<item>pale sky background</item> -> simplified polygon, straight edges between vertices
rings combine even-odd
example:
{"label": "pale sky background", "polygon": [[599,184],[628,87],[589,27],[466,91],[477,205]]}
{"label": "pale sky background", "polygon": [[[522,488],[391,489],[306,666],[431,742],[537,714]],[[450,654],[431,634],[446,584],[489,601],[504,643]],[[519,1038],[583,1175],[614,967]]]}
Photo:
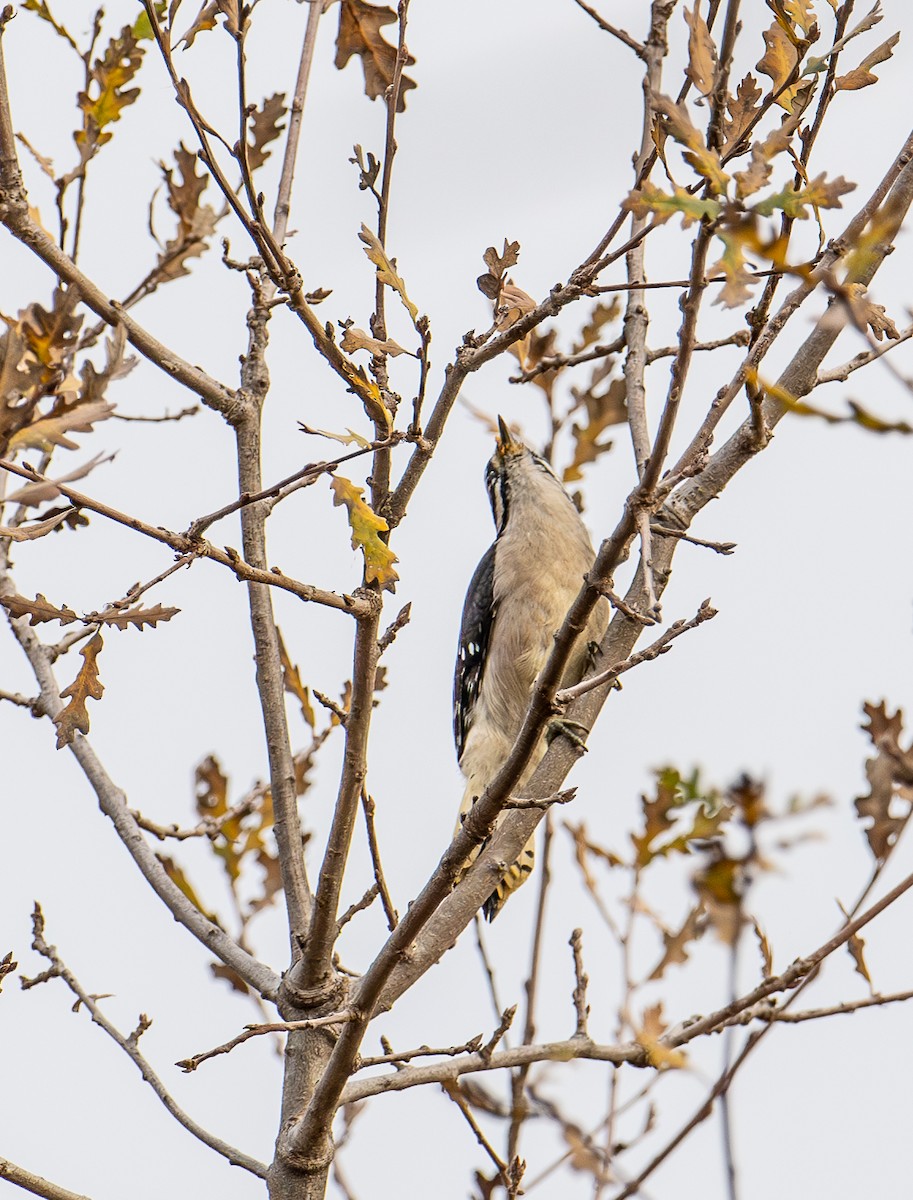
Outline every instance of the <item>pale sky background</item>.
{"label": "pale sky background", "polygon": [[[910,706],[912,571],[907,533],[910,441],[787,418],[772,445],[697,521],[696,535],[739,543],[731,559],[683,546],[663,605],[667,621],[690,616],[707,595],[721,614],[658,661],[627,675],[572,778],[581,793],[571,813],[600,844],[624,849],[653,769],[669,761],[724,787],[744,769],[766,780],[772,805],[826,791],[835,801],[801,826],[823,834],[780,858],[752,895],[779,970],[826,939],[867,878],[872,862],[852,810],[869,744],[858,729],[862,700]],[[415,302],[432,317],[432,397],[462,332],[487,327],[490,313],[474,285],[485,246],[516,238],[523,247],[515,282],[538,299],[591,250],[627,193],[641,118],[639,63],[568,0],[472,0],[446,5],[413,0],[408,37],[418,84],[397,127],[399,150],[388,241]],[[209,978],[207,954],[167,913],[139,876],[67,752],[55,753],[51,725],[2,706],[6,845],[0,877],[0,955],[10,948],[28,975],[44,965],[29,950],[31,901],[42,901],[49,937],[90,992],[113,992],[104,1009],[126,1033],[142,1010],[155,1019],[141,1046],[180,1103],[205,1127],[268,1162],[277,1125],[280,1064],[264,1038],[185,1076],[171,1063],[228,1039],[257,1013]],[[390,682],[377,713],[369,769],[386,869],[400,910],[417,892],[449,838],[461,788],[449,727],[452,662],[465,586],[492,533],[481,473],[493,446],[489,434],[460,407],[395,543],[402,582],[387,611],[412,600],[412,622],[386,658]],[[23,994],[12,978],[0,997],[0,1154],[96,1200],[216,1194],[234,1200],[263,1195],[261,1183],[215,1156],[173,1122],[121,1051],[81,1013],[58,981]],[[191,823],[193,765],[214,752],[239,794],[266,772],[244,589],[216,566],[200,562],[153,593],[182,614],[153,633],[108,634],[101,665],[106,697],[91,708],[93,744],[131,804],[158,821]],[[897,1007],[772,1032],[740,1076],[732,1094],[742,1198],[908,1196],[911,1010]],[[333,69],[336,12],[323,19],[305,117],[289,244],[309,286],[334,289],[320,314],[366,327],[375,288],[356,230],[374,211],[348,160],[354,142],[381,154],[384,110],[364,97],[359,65]],[[143,91],[90,171],[81,265],[111,297],[126,294],[154,261],[144,209],[160,178],[156,162],[191,137],[152,53],[139,78]],[[154,523],[177,529],[236,495],[231,437],[215,413],[176,425],[104,424],[60,465],[117,449],[84,490]],[[473,1167],[489,1166],[454,1106],[436,1088],[373,1100],[357,1121],[342,1164],[358,1200],[467,1196]],[[169,552],[93,518],[89,530],[52,537],[16,553],[18,590],[91,611],[168,566]],[[280,310],[273,321],[265,479],[279,479],[333,447],[299,434],[297,424],[365,429],[359,405],[320,364],[298,322]],[[912,41],[906,33],[876,88],[837,97],[812,165],[860,184],[826,226],[836,234],[882,175],[907,135]],[[570,930],[583,926],[594,1038],[611,1041],[619,960],[571,865],[569,839],[556,837],[540,1030],[544,1039],[572,1033]],[[140,306],[139,321],[183,355],[234,386],[248,300],[243,280],[220,267],[217,250]],[[78,62],[35,16],[21,11],[5,36],[15,126],[61,169],[70,167]],[[385,1031],[396,1047],[460,1042],[493,1024],[471,932],[370,1034],[366,1054]],[[361,567],[324,482],[281,505],[270,525],[271,560],[302,579],[339,590],[356,587]],[[289,650],[307,684],[334,695],[350,671],[350,622],[278,594],[274,600]],[[251,97],[292,90],[305,7],[272,0],[258,7],[249,53]],[[641,1000],[661,999],[672,1022],[726,1000],[726,955],[710,935]],[[724,1195],[718,1124],[712,1119],[645,1186],[652,1200],[713,1200]],[[202,111],[228,125],[234,96],[231,40],[214,30],[180,58]],[[536,885],[520,891],[488,934],[504,1004],[521,1000]],[[720,1039],[693,1051],[693,1069],[660,1081],[658,1129],[642,1148],[649,1157],[702,1099],[719,1066]],[[868,965],[881,992],[913,985],[908,896],[866,932]],[[478,409],[520,421],[534,440],[546,429],[538,392],[509,386],[512,358],[470,377],[463,394]],[[633,473],[626,430],[617,429],[615,450],[585,475],[586,517],[596,541],[612,529]],[[608,1074],[594,1063],[547,1070],[542,1088],[585,1128],[603,1115]],[[5,313],[50,297],[51,275],[6,236],[0,238],[0,305]],[[840,412],[848,396],[891,419],[910,419],[910,397],[878,365],[818,394]],[[143,363],[110,394],[125,414],[172,412],[188,401],[157,369]],[[683,405],[682,438],[738,361],[729,352],[695,359]],[[335,793],[341,738],[326,745],[302,812],[320,847]],[[908,232],[872,289],[900,325],[910,305]],[[682,277],[689,247],[675,223],[647,244],[651,279]],[[648,898],[673,923],[688,904],[688,864],[658,869]],[[816,1004],[865,994],[848,955],[836,957],[808,995]],[[352,924],[341,946],[347,965],[366,966],[383,928],[374,909]],[[228,911],[219,875],[202,846],[176,851],[209,903]],[[748,0],[736,80],[759,60],[770,10]],[[563,1150],[550,1127],[530,1122],[523,1142],[531,1180]],[[252,926],[258,954],[278,969],[285,965],[284,921],[272,913]],[[902,0],[886,0],[884,23],[847,51],[847,69],[909,20]],[[33,693],[30,670],[10,637],[0,640],[0,688]],[[647,0],[603,0],[603,15],[642,36]],[[545,1198],[590,1195],[587,1178],[560,1171],[529,1194]],[[345,902],[360,896],[371,876],[360,828],[346,880]],[[678,315],[673,292],[656,307],[650,345],[672,341]],[[677,13],[666,90],[679,90],[686,26]],[[31,199],[51,226],[53,194],[26,156]],[[768,363],[773,376],[821,307],[803,313]],[[73,0],[54,10],[82,38],[93,9]],[[705,306],[700,335],[719,336],[740,320]],[[649,373],[654,422],[668,383],[668,358]],[[901,845],[881,884],[885,890],[910,870],[909,846]],[[416,366],[398,359],[394,383],[409,398]],[[131,2],[110,8],[109,32],[136,16]],[[757,981],[758,957],[746,941],[742,985]],[[862,347],[845,333],[829,361],[841,363]],[[235,521],[210,532],[217,544],[240,544]],[[647,938],[636,959],[647,971],[657,952]],[[391,300],[391,336],[409,333]],[[294,745],[305,742],[300,720],[290,708]],[[68,657],[57,674],[68,683],[79,664]],[[260,182],[272,194],[277,154]],[[831,9],[820,0],[824,52]],[[622,1080],[627,1095],[645,1081],[633,1072]],[[226,224],[236,258],[249,249]],[[485,1125],[500,1149],[503,1126]],[[911,374],[905,346],[894,361]],[[620,263],[602,281],[624,280]],[[561,320],[572,333],[584,314]]]}

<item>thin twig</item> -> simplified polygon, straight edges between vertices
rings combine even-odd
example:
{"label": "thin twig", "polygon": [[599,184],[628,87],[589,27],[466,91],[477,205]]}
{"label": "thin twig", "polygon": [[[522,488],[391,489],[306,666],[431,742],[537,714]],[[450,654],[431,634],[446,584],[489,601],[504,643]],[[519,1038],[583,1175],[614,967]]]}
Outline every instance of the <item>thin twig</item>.
{"label": "thin twig", "polygon": [[352,903],[337,920],[337,933],[341,932],[357,913],[366,910],[378,896],[379,890],[377,881],[368,888],[360,899]]}
{"label": "thin twig", "polygon": [[[141,1015],[136,1029],[129,1035],[122,1034],[104,1015],[98,1003],[98,997],[88,994],[60,957],[55,947],[47,943],[44,936],[44,916],[37,902],[33,912],[33,949],[47,959],[52,966],[42,974],[44,978],[57,977],[62,979],[77,998],[78,1003],[86,1007],[92,1018],[129,1057],[166,1109],[193,1136],[232,1163],[263,1179],[267,1176],[267,1167],[263,1164],[206,1131],[178,1106],[148,1061],[138,1049],[139,1039],[152,1022],[147,1016]],[[23,979],[23,986],[31,985],[35,981]]]}
{"label": "thin twig", "polygon": [[583,968],[582,949],[582,930],[578,928],[573,931],[569,941],[573,954],[575,977],[575,985],[572,996],[576,1017],[576,1024],[575,1037],[588,1038],[587,1021],[589,1011],[589,1007],[586,1002],[586,992],[589,980]]}
{"label": "thin twig", "polygon": [[355,597],[328,592],[294,580],[283,574],[279,568],[259,569],[244,561],[238,553],[230,548],[220,549],[205,541],[193,541],[185,535],[172,532],[160,526],[154,526],[93,499],[59,482],[51,481],[39,472],[0,458],[0,467],[32,482],[50,482],[78,508],[85,508],[170,547],[182,555],[206,558],[225,566],[241,580],[261,583],[289,591],[303,601],[315,602],[357,616],[364,614],[369,607]]}
{"label": "thin twig", "polygon": [[253,1038],[274,1033],[280,1033],[338,1025],[352,1019],[352,1014],[346,1011],[340,1011],[320,1017],[299,1021],[271,1022],[246,1026],[242,1033],[222,1044],[208,1051],[199,1053],[176,1063],[186,1074],[194,1071],[204,1062],[214,1057],[229,1053],[236,1047]]}
{"label": "thin twig", "polygon": [[599,28],[615,37],[634,52],[640,58],[645,58],[645,47],[624,31],[606,21],[591,7],[583,0],[575,0],[575,3],[595,21]]}
{"label": "thin twig", "polygon": [[588,692],[612,682],[621,674],[646,661],[650,661],[667,652],[672,641],[685,633],[717,615],[717,611],[711,607],[709,600],[705,600],[694,617],[687,621],[683,620],[676,621],[654,642],[643,650],[635,653],[625,660],[610,667],[596,675],[585,678],[578,684],[567,687],[556,693],[555,702],[560,705],[565,705]]}
{"label": "thin twig", "polygon": [[397,911],[393,906],[387,883],[384,874],[377,839],[374,819],[376,810],[376,804],[363,785],[361,792],[361,800],[365,818],[369,847],[375,879],[375,884],[382,903],[387,920],[388,928],[391,932],[397,925],[399,918]]}
{"label": "thin twig", "polygon": [[[542,862],[539,868],[539,887],[529,969],[524,987],[526,995],[526,1009],[522,1044],[531,1044],[535,1041],[536,1025],[536,1008],[541,955],[545,925],[546,904],[551,878],[551,854],[553,839],[553,821],[550,814],[545,818],[542,854]],[[521,1130],[528,1113],[525,1094],[529,1071],[528,1065],[514,1072],[511,1082],[511,1122],[507,1137],[508,1157],[511,1161],[518,1155]]]}
{"label": "thin twig", "polygon": [[509,1189],[508,1166],[502,1160],[484,1134],[474,1117],[467,1103],[463,1097],[458,1080],[449,1080],[441,1083],[442,1089],[458,1107],[470,1128],[473,1132],[478,1143],[486,1152],[500,1175],[505,1190]]}

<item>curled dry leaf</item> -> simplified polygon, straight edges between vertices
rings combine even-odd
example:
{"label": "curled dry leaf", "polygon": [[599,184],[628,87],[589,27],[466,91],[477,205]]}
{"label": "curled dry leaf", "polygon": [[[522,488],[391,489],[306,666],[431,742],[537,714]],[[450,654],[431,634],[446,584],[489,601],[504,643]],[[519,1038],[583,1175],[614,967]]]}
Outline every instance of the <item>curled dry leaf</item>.
{"label": "curled dry leaf", "polygon": [[[381,32],[383,27],[396,21],[396,14],[391,8],[372,5],[362,0],[341,0],[339,29],[337,35],[335,65],[341,71],[355,54],[361,58],[365,81],[365,94],[372,99],[382,97],[393,81],[396,65],[397,49],[385,40]],[[401,78],[396,112],[404,112],[406,105],[405,92],[416,87],[415,81],[404,74]],[[415,63],[414,57],[407,52],[404,65],[410,66]]]}
{"label": "curled dry leaf", "polygon": [[872,71],[872,67],[890,59],[900,38],[898,31],[863,59],[859,66],[845,75],[836,77],[834,85],[835,90],[858,90],[876,83],[879,79]]}
{"label": "curled dry leaf", "polygon": [[69,699],[69,703],[53,718],[58,730],[57,745],[58,749],[73,742],[77,733],[87,734],[91,726],[86,705],[88,699],[100,700],[105,689],[98,676],[97,657],[104,645],[101,634],[97,632],[88,643],[79,650],[84,660],[75,680],[60,693],[61,699]]}
{"label": "curled dry leaf", "polygon": [[505,238],[503,250],[500,255],[494,247],[488,247],[483,255],[483,259],[489,270],[477,279],[477,285],[480,291],[493,301],[497,301],[503,281],[510,267],[516,265],[519,258],[520,246],[519,242],[509,242]]}
{"label": "curled dry leaf", "polygon": [[105,401],[100,401],[78,406],[55,416],[42,417],[14,433],[9,441],[9,453],[14,453],[27,448],[50,452],[56,445],[68,449],[77,449],[79,445],[66,435],[77,432],[86,433],[91,431],[94,424],[111,417],[115,406]]}
{"label": "curled dry leaf", "polygon": [[35,506],[58,498],[62,494],[56,484],[64,484],[76,481],[85,477],[97,466],[114,460],[115,455],[100,453],[73,471],[51,480],[28,483],[7,495],[5,499],[9,502]]}
{"label": "curled dry leaf", "polygon": [[393,262],[388,256],[377,236],[363,223],[358,236],[365,245],[365,252],[370,261],[375,265],[377,280],[396,291],[414,323],[418,316],[418,309],[408,296],[404,282],[397,272]]}
{"label": "curled dry leaf", "polygon": [[361,329],[350,325],[346,330],[340,344],[343,350],[351,353],[361,349],[367,350],[373,355],[386,355],[397,356],[403,354],[414,354],[405,349],[392,339],[381,340],[374,338]]}
{"label": "curled dry leaf", "polygon": [[334,496],[334,505],[347,507],[351,532],[351,542],[353,549],[361,549],[364,557],[365,575],[366,582],[376,582],[384,590],[394,591],[398,575],[393,565],[397,561],[397,557],[379,535],[388,531],[389,526],[385,519],[379,517],[363,499],[364,489],[344,478],[334,475],[329,482]]}
{"label": "curled dry leaf", "polygon": [[71,506],[48,518],[30,525],[11,527],[0,525],[0,538],[7,538],[15,542],[20,542],[38,539],[50,533],[70,515],[76,511],[75,507]]}

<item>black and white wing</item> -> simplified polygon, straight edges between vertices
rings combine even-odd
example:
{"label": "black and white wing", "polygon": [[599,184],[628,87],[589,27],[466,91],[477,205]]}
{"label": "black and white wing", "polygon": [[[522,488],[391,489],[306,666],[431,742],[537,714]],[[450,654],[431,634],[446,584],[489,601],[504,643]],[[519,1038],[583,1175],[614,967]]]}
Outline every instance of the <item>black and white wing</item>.
{"label": "black and white wing", "polygon": [[480,561],[470,583],[463,610],[454,682],[454,733],[458,762],[461,758],[473,717],[473,711],[479,695],[495,613],[494,592],[494,567],[495,547],[494,543]]}

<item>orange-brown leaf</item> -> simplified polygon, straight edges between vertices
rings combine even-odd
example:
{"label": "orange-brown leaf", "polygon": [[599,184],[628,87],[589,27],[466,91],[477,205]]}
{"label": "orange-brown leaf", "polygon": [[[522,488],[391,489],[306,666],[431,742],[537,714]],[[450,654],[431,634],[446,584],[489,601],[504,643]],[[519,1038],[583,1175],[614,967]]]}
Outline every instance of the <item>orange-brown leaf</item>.
{"label": "orange-brown leaf", "polygon": [[29,624],[33,626],[50,621],[58,621],[64,625],[80,620],[75,611],[66,606],[59,608],[50,603],[40,591],[33,601],[19,595],[0,596],[0,602],[13,618],[29,617]]}
{"label": "orange-brown leaf", "polygon": [[105,689],[98,676],[97,657],[104,645],[101,634],[97,632],[88,643],[79,650],[84,660],[75,680],[59,694],[63,700],[69,697],[69,703],[53,718],[58,730],[57,745],[58,749],[73,742],[77,732],[87,734],[91,726],[86,705],[88,699],[100,700]]}
{"label": "orange-brown leaf", "polygon": [[835,90],[857,90],[871,85],[878,81],[878,77],[872,72],[872,67],[891,58],[895,47],[900,39],[900,32],[893,35],[863,59],[859,66],[845,75],[837,77],[835,81]]}

